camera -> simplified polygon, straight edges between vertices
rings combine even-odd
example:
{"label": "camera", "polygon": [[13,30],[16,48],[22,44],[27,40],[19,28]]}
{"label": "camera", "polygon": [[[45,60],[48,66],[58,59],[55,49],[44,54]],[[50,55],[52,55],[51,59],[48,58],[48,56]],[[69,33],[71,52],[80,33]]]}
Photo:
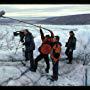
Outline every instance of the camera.
{"label": "camera", "polygon": [[15,36],[19,35],[19,33],[17,32],[13,32],[14,37]]}
{"label": "camera", "polygon": [[16,36],[20,35],[24,35],[24,32],[21,31],[20,31],[13,32],[13,35]]}
{"label": "camera", "polygon": [[23,42],[25,41],[23,40],[25,35],[24,36],[24,32],[22,31],[15,31],[17,32],[13,32],[14,37],[15,36],[19,36],[18,35],[20,36],[20,41]]}

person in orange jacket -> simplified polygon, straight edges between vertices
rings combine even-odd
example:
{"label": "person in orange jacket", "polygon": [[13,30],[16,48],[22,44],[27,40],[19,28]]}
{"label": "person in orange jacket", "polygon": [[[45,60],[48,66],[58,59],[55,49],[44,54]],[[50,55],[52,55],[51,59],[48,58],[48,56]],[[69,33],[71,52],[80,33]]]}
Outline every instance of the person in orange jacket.
{"label": "person in orange jacket", "polygon": [[44,36],[44,34],[40,26],[40,31],[42,42],[42,43],[38,50],[39,50],[40,54],[36,57],[35,62],[34,72],[35,71],[36,71],[38,64],[38,62],[44,58],[45,62],[46,62],[46,66],[47,66],[45,70],[47,74],[48,72],[49,74],[49,70],[50,66],[48,54],[50,54],[52,48],[52,44],[54,35],[52,31],[48,30],[51,34],[51,36],[49,35]]}
{"label": "person in orange jacket", "polygon": [[60,57],[61,49],[62,44],[59,42],[59,36],[55,36],[56,42],[55,41],[52,49],[52,50],[50,54],[51,60],[52,58],[53,68],[53,75],[51,77],[52,82],[53,81],[58,80],[58,66]]}

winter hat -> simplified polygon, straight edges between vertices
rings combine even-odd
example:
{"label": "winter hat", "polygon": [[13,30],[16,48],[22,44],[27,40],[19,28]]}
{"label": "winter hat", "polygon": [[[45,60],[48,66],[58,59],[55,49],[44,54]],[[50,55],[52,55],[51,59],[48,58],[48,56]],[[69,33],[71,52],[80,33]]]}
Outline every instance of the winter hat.
{"label": "winter hat", "polygon": [[68,32],[72,34],[73,34],[74,37],[74,32],[73,31]]}
{"label": "winter hat", "polygon": [[73,33],[73,31],[68,32],[71,33]]}

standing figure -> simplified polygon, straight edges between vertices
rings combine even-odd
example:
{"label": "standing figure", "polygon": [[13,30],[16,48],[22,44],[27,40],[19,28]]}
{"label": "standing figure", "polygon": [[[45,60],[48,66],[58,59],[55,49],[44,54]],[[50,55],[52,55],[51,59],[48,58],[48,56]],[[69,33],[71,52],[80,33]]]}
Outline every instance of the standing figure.
{"label": "standing figure", "polygon": [[44,34],[40,26],[40,31],[42,42],[42,43],[38,50],[39,50],[40,54],[36,57],[35,62],[35,69],[34,67],[35,71],[36,71],[38,64],[38,62],[44,58],[44,59],[46,63],[46,70],[45,68],[46,73],[49,73],[49,70],[50,66],[48,54],[50,54],[52,47],[52,43],[54,35],[52,31],[49,30],[49,31],[51,34],[51,36],[49,35],[44,36]]}
{"label": "standing figure", "polygon": [[68,43],[67,41],[65,47],[67,47],[65,53],[67,56],[66,60],[67,58],[69,60],[68,64],[71,64],[72,63],[73,55],[73,50],[77,49],[76,48],[76,39],[75,35],[73,31],[71,31],[69,32],[70,38],[69,36]]}
{"label": "standing figure", "polygon": [[52,77],[51,80],[53,81],[58,80],[58,66],[60,57],[61,49],[62,44],[59,42],[59,36],[55,36],[56,41],[54,43],[52,50],[50,54],[51,60],[52,58],[53,70],[53,75],[50,77]]}
{"label": "standing figure", "polygon": [[33,71],[34,65],[33,51],[34,49],[35,51],[35,45],[33,36],[31,32],[30,32],[26,29],[24,30],[23,31],[25,38],[25,42],[22,44],[25,45],[25,61],[31,60],[30,61],[30,70]]}

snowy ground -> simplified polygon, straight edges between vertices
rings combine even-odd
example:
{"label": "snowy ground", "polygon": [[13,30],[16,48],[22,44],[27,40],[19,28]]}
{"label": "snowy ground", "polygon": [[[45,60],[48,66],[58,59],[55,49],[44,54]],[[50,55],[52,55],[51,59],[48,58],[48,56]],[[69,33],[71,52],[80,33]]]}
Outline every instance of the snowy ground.
{"label": "snowy ground", "polygon": [[[89,49],[90,44],[89,39],[90,41],[90,30],[89,32],[90,25],[84,25],[78,26],[80,25],[73,26],[67,25],[69,26],[61,25],[63,26],[53,25],[54,26],[48,25],[42,25],[42,26],[47,28],[53,30],[54,34],[60,36],[60,40],[63,46],[62,47],[61,58],[66,58],[65,54],[64,53],[66,48],[65,47],[65,43],[69,37],[68,32],[73,29],[76,29],[75,34],[77,38],[77,46],[75,51],[74,52],[74,57],[73,64],[69,65],[68,63],[67,65],[67,60],[63,59],[60,60],[59,65],[59,77],[58,81],[52,82],[48,79],[52,73],[52,63],[50,60],[50,70],[49,74],[45,74],[44,69],[45,69],[45,63],[43,60],[40,62],[39,63],[38,69],[36,73],[28,70],[29,66],[29,62],[26,62],[27,65],[25,66],[21,63],[24,59],[23,52],[22,54],[22,49],[23,47],[21,43],[19,45],[19,37],[13,37],[13,33],[14,31],[18,31],[22,29],[27,28],[31,31],[35,38],[34,40],[35,40],[36,47],[34,53],[34,59],[39,54],[38,49],[41,43],[39,32],[39,30],[38,28],[23,24],[24,25],[12,25],[0,25],[1,30],[0,31],[0,74],[1,72],[0,79],[0,85],[3,86],[41,86],[39,85],[44,86],[82,86],[86,85],[86,78],[85,73],[86,75],[86,66],[83,66],[83,63],[87,65],[90,59],[90,47]],[[89,79],[90,72],[87,72],[88,73],[87,78]],[[48,32],[44,30],[44,33],[47,34]],[[16,52],[16,48],[18,47],[18,49]],[[87,69],[89,71],[90,67],[89,69]],[[90,85],[89,82],[88,85]],[[43,72],[44,74],[42,74]]]}
{"label": "snowy ground", "polygon": [[[11,62],[10,63],[8,62],[9,63],[3,62],[5,63],[0,63],[1,67],[0,65],[0,73],[3,73],[0,76],[0,85],[5,86],[30,86],[28,85],[33,86],[31,85],[36,86],[41,86],[39,85],[43,86],[41,85],[46,86],[80,86],[78,85],[83,86],[85,81],[84,80],[85,70],[83,66],[84,65],[73,63],[73,65],[65,64],[63,61],[59,63],[59,77],[58,81],[52,82],[48,79],[52,73],[52,68],[50,68],[50,70],[49,74],[46,74],[44,73],[45,63],[43,66],[40,62],[39,65],[39,66],[36,73],[34,72],[29,71],[28,68],[29,64],[28,63],[27,67],[24,67],[21,63]],[[44,74],[42,74],[43,72]]]}

